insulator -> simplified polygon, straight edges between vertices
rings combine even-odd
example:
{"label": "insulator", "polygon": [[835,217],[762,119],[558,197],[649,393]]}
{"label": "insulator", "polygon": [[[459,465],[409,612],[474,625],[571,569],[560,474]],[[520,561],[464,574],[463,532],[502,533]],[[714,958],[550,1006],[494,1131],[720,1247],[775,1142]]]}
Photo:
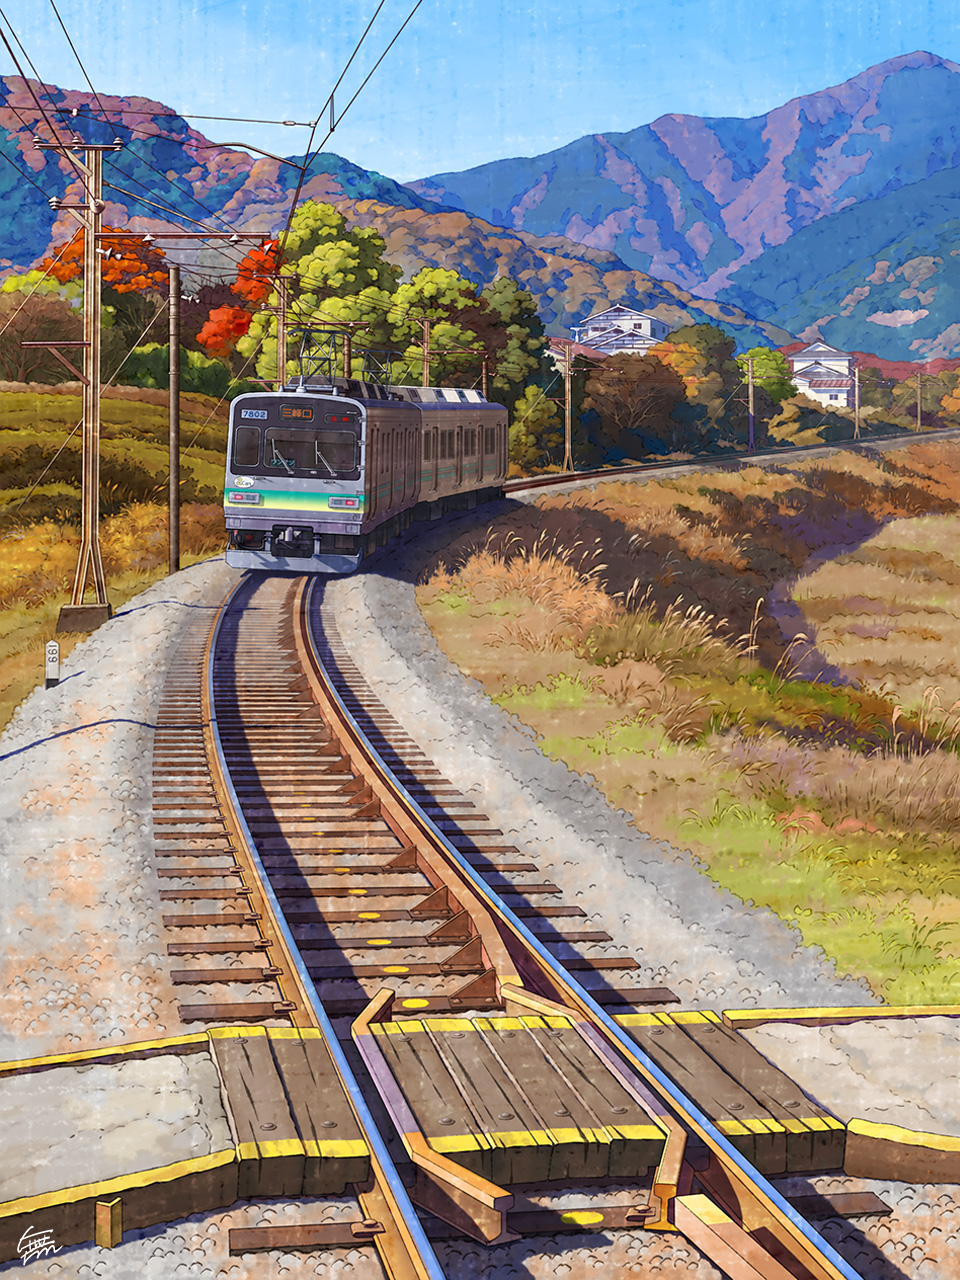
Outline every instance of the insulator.
{"label": "insulator", "polygon": [[60,208],[62,202],[60,198],[56,196],[53,196],[49,198],[48,202],[52,210],[56,210]]}

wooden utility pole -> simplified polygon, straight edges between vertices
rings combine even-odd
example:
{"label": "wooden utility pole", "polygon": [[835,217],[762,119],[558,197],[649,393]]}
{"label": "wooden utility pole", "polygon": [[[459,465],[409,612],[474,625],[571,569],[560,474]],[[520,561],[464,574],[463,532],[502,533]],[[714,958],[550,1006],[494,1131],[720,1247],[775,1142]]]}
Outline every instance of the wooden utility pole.
{"label": "wooden utility pole", "polygon": [[485,353],[482,359],[482,393],[485,400],[488,400],[488,366],[489,364],[488,357]]}
{"label": "wooden utility pole", "polygon": [[754,410],[754,381],[753,374],[754,358],[749,356],[747,361],[748,369],[748,453],[756,452],[755,443]]}
{"label": "wooden utility pole", "polygon": [[287,339],[287,294],[286,281],[279,273],[276,280],[278,296],[277,321],[277,388],[281,391],[286,381]]}
{"label": "wooden utility pole", "polygon": [[571,394],[572,372],[572,344],[567,344],[564,348],[563,372],[564,382],[565,430],[565,442],[564,471],[570,472],[574,470],[572,455],[572,417]]}
{"label": "wooden utility pole", "polygon": [[854,440],[860,437],[861,422],[860,409],[860,390],[859,367],[855,365],[854,372]]}
{"label": "wooden utility pole", "polygon": [[422,323],[423,327],[423,351],[422,374],[422,386],[426,387],[430,386],[430,335],[431,321],[425,318]]}
{"label": "wooden utility pole", "polygon": [[921,431],[921,397],[922,393],[921,388],[921,381],[922,375],[918,370],[916,377],[917,383],[917,430]]}
{"label": "wooden utility pole", "polygon": [[[103,152],[120,150],[123,145],[118,138],[109,144],[89,144],[74,134],[73,144],[33,142],[37,149],[56,151],[63,155],[71,151],[70,162],[77,169],[84,188],[84,201],[79,204],[64,202],[55,197],[50,200],[51,208],[75,211],[84,228],[83,301],[84,348],[83,387],[83,415],[81,497],[81,542],[70,605],[62,606],[57,623],[57,632],[95,629],[112,616],[112,609],[107,598],[105,579],[99,542],[99,457],[100,423],[101,288],[98,242],[102,222]],[[96,603],[84,605],[83,600],[87,579],[91,574],[96,594]]]}
{"label": "wooden utility pole", "polygon": [[169,504],[168,517],[169,573],[180,571],[180,456],[180,267],[172,264],[169,268]]}

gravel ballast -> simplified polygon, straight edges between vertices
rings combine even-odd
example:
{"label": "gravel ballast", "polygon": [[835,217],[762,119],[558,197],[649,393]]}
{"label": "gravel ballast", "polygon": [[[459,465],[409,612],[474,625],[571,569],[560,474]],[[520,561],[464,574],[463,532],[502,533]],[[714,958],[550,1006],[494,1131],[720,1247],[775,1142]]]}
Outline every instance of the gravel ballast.
{"label": "gravel ballast", "polygon": [[214,611],[238,575],[219,558],[194,566],[145,590],[72,651],[63,663],[59,686],[35,690],[21,705],[0,740],[0,900],[2,907],[0,970],[0,1061],[32,1057],[181,1033],[182,1029],[161,933],[161,908],[153,849],[151,762],[156,715],[167,670],[186,623],[200,611]]}

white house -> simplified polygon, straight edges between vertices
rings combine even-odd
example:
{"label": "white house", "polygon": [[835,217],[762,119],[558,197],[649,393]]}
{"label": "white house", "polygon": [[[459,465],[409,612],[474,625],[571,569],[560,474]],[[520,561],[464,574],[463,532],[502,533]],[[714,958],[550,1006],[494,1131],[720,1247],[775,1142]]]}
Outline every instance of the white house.
{"label": "white house", "polygon": [[581,324],[573,327],[574,341],[609,354],[623,351],[643,353],[667,336],[671,329],[668,324],[652,315],[619,304],[594,314]]}
{"label": "white house", "polygon": [[853,356],[837,349],[822,341],[817,341],[788,357],[792,370],[792,379],[800,393],[829,407],[850,407],[853,403]]}

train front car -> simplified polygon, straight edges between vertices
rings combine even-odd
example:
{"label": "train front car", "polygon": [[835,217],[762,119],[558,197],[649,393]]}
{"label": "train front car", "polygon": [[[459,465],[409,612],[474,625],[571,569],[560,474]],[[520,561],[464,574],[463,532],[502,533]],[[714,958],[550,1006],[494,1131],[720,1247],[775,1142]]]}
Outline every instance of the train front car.
{"label": "train front car", "polygon": [[230,566],[243,569],[341,574],[355,570],[362,556],[361,526],[364,512],[365,406],[347,397],[303,392],[255,393],[238,397],[231,406],[224,498],[225,521],[229,537],[226,559]]}

